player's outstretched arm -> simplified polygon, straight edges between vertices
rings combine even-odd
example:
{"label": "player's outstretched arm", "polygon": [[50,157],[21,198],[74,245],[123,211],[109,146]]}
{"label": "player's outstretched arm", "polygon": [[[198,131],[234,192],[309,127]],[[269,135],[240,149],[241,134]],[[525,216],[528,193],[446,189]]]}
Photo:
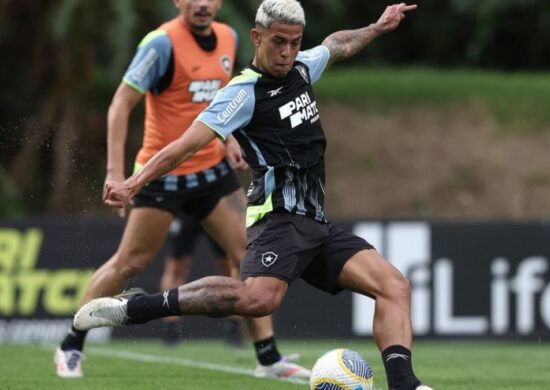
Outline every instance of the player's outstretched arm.
{"label": "player's outstretched arm", "polygon": [[328,66],[337,61],[343,60],[354,55],[377,37],[396,28],[405,17],[405,13],[413,10],[417,8],[417,4],[409,5],[403,3],[388,6],[378,20],[378,21],[366,27],[354,30],[345,30],[336,32],[330,35],[321,43],[330,50],[330,57]]}
{"label": "player's outstretched arm", "polygon": [[[128,123],[130,115],[137,103],[142,99],[143,95],[129,86],[124,82],[122,82],[114,95],[108,111],[107,122],[107,169],[104,187],[107,183],[123,181],[125,177],[124,169],[125,151],[125,147],[128,129]],[[120,217],[125,217],[125,209],[121,208],[117,210]]]}
{"label": "player's outstretched arm", "polygon": [[171,171],[196,152],[215,138],[215,133],[203,123],[195,120],[192,125],[177,139],[166,146],[156,154],[143,166],[141,170],[122,182],[113,182],[107,183],[104,189],[103,198],[106,205],[115,208],[119,208],[127,206],[131,199],[144,185],[157,178]]}

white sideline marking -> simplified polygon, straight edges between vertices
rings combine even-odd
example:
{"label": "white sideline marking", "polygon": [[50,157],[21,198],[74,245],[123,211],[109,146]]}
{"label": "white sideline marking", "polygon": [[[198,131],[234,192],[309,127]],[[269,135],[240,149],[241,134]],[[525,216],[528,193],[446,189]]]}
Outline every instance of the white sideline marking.
{"label": "white sideline marking", "polygon": [[[224,365],[205,362],[195,361],[183,358],[167,357],[130,351],[88,347],[86,352],[90,355],[113,357],[129,360],[155,363],[179,365],[180,366],[199,368],[209,370],[228,373],[238,375],[242,375],[254,377],[254,371],[250,369],[233,367]],[[287,382],[302,385],[308,385],[310,382],[303,379],[291,378],[258,378],[261,379],[269,379]]]}

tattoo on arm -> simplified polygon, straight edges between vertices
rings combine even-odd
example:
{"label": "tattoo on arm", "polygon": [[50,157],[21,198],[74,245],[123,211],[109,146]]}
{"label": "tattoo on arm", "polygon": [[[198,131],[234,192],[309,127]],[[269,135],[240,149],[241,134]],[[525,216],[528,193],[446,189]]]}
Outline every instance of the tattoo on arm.
{"label": "tattoo on arm", "polygon": [[328,48],[330,52],[330,56],[329,65],[337,61],[345,59],[350,57],[359,51],[381,34],[382,32],[377,29],[373,24],[360,29],[352,30],[345,30],[336,32],[330,35],[321,43]]}

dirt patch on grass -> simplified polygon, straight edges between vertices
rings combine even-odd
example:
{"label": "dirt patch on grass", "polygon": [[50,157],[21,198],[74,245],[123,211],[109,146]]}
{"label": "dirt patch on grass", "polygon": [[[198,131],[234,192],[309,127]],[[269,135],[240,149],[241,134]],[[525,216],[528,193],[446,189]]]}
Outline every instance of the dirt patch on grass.
{"label": "dirt patch on grass", "polygon": [[505,131],[482,104],[473,104],[467,107],[448,107],[437,111],[432,108],[418,109],[386,114],[361,112],[357,108],[326,102],[321,108],[323,125],[328,138],[327,161],[327,191],[326,208],[329,216],[378,218],[382,217],[401,218],[550,218],[550,130],[527,136]]}

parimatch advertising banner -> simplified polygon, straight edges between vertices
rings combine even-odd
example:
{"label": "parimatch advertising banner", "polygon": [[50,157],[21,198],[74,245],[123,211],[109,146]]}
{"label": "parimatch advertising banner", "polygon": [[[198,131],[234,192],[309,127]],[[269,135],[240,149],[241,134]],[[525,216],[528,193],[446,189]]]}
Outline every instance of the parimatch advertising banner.
{"label": "parimatch advertising banner", "polygon": [[[410,280],[412,292],[412,318],[416,337],[521,338],[535,339],[550,337],[550,222],[507,222],[405,221],[344,221],[341,225],[370,242]],[[116,252],[125,222],[115,219],[45,219],[0,220],[0,342],[56,342],[64,336],[92,273]],[[371,336],[374,301],[369,298],[345,292],[335,297],[317,290],[299,280],[291,288],[274,317],[277,334],[281,337],[304,338],[345,338]],[[107,341],[113,337],[159,337],[160,321],[155,321],[149,324],[113,331],[107,328],[95,330],[89,336],[90,341]],[[222,337],[223,321],[211,318],[190,316],[183,319],[185,337]],[[163,248],[157,255],[143,275],[129,282],[129,287],[140,286],[151,292],[157,292],[166,252]],[[190,280],[215,273],[214,255],[202,240],[197,246]]]}

